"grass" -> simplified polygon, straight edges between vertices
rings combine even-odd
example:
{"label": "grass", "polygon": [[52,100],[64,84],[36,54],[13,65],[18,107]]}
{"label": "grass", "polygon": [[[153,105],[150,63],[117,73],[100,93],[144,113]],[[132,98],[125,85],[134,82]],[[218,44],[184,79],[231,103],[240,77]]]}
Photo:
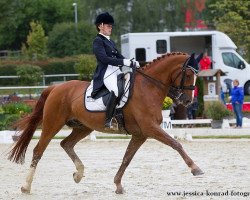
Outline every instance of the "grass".
{"label": "grass", "polygon": [[[131,136],[127,135],[123,135],[119,136],[96,136],[96,139],[131,139]],[[67,137],[64,136],[56,136],[52,139],[63,139]],[[38,139],[41,137],[37,136],[33,136],[32,139]]]}
{"label": "grass", "polygon": [[[196,139],[250,139],[250,135],[225,135],[217,136],[214,135],[210,136],[194,136],[191,138]],[[120,136],[96,136],[97,139],[131,139],[131,136],[127,135],[122,136],[122,135]],[[66,137],[64,136],[56,136],[52,139],[63,139]],[[35,136],[34,135],[32,139],[38,139],[41,137]]]}
{"label": "grass", "polygon": [[[52,139],[61,139],[59,140],[64,139],[67,137],[63,136],[56,136]],[[40,137],[38,136],[33,136],[32,139],[40,139]]]}
{"label": "grass", "polygon": [[250,102],[250,95],[245,95],[244,98],[244,102]]}
{"label": "grass", "polygon": [[219,136],[193,136],[193,139],[250,139],[250,135],[221,135]]}

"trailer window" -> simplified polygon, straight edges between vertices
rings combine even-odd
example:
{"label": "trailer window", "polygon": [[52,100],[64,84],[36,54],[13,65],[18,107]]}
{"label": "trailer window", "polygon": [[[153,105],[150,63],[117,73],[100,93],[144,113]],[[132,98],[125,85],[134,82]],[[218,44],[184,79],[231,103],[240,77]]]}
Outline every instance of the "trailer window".
{"label": "trailer window", "polygon": [[157,40],[156,43],[156,49],[158,54],[165,54],[167,51],[167,44],[166,40]]}
{"label": "trailer window", "polygon": [[227,53],[222,53],[222,56],[224,64],[231,67],[236,68],[238,69],[241,62],[241,61],[235,54],[230,52],[225,52]]}
{"label": "trailer window", "polygon": [[146,52],[145,48],[139,48],[135,49],[136,60],[140,62],[145,62],[146,60]]}

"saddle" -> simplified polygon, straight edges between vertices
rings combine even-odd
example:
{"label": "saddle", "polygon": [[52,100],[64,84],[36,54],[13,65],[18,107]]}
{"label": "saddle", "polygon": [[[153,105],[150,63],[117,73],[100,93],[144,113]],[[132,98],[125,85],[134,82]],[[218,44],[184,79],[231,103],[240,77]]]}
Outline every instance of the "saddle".
{"label": "saddle", "polygon": [[[113,121],[121,132],[127,132],[125,128],[125,125],[122,108],[126,105],[131,95],[134,81],[135,73],[134,74],[135,69],[133,69],[132,72],[126,72],[128,73],[118,75],[117,79],[118,91],[118,99],[119,103],[117,104],[114,116],[114,120]],[[93,80],[92,80],[85,93],[84,104],[86,109],[90,112],[101,112],[106,111],[106,107],[108,99],[110,94],[109,90],[105,87],[99,91],[98,92],[95,96],[95,98],[92,98],[91,95],[93,88]]]}

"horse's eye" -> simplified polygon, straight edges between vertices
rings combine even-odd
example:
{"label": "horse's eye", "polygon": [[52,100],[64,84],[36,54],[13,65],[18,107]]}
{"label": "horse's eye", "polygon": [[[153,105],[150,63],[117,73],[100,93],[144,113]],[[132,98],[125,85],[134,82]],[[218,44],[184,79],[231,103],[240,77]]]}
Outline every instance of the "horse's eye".
{"label": "horse's eye", "polygon": [[192,76],[191,75],[187,75],[186,78],[187,80],[191,80],[192,78]]}

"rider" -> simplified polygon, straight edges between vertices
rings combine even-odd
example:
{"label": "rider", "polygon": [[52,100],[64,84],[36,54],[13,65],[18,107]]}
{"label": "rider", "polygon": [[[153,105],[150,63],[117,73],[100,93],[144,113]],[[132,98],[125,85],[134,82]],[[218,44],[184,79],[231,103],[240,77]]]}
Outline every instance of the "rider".
{"label": "rider", "polygon": [[97,66],[93,78],[93,90],[91,94],[92,98],[95,98],[96,94],[103,88],[106,87],[110,92],[110,96],[108,100],[106,112],[105,128],[109,129],[113,128],[111,123],[112,119],[117,103],[118,92],[117,81],[117,76],[122,73],[121,68],[123,66],[130,66],[132,61],[133,66],[139,67],[139,63],[137,61],[133,61],[126,59],[121,55],[117,49],[114,41],[110,39],[111,34],[114,23],[113,17],[107,12],[99,14],[96,18],[95,23],[98,33],[96,37],[93,42],[93,52],[97,60]]}

